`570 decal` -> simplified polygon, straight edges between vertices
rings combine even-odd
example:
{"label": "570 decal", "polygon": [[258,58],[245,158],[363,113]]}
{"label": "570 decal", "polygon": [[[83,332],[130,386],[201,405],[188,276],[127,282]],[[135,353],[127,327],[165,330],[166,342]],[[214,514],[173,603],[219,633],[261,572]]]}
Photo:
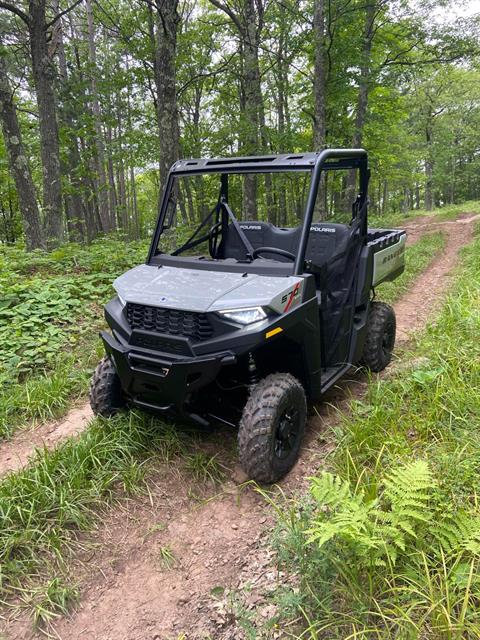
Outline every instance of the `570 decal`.
{"label": "570 decal", "polygon": [[299,297],[300,293],[300,283],[297,283],[292,290],[283,295],[281,299],[281,303],[286,305],[284,309],[284,312],[288,311],[294,301]]}

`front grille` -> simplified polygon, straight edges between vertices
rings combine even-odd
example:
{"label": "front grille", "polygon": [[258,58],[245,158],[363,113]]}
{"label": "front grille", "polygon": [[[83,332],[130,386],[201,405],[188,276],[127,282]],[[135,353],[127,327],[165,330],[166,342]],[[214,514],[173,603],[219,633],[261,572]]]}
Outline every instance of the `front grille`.
{"label": "front grille", "polygon": [[206,314],[186,311],[148,306],[132,303],[127,303],[127,318],[131,328],[136,329],[156,332],[164,334],[187,337],[196,342],[210,338],[213,334],[213,328]]}

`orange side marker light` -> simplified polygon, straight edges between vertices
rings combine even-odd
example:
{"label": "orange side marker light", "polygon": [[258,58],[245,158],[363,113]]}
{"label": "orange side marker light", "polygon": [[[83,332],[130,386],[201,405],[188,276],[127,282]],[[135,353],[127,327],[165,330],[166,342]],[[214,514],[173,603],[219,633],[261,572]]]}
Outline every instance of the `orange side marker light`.
{"label": "orange side marker light", "polygon": [[283,330],[281,327],[280,327],[278,327],[274,329],[267,332],[265,336],[266,340],[267,339],[284,331]]}

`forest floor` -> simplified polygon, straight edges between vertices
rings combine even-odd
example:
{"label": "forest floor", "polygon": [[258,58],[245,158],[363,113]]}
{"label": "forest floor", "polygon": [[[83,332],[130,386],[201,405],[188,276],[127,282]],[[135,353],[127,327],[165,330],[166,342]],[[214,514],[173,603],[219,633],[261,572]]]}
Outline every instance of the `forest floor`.
{"label": "forest floor", "polygon": [[[235,434],[227,431],[205,436],[198,444],[199,450],[214,455],[218,469],[222,470],[223,481],[202,483],[184,466],[158,462],[148,471],[148,492],[118,500],[113,508],[106,509],[94,533],[82,534],[69,571],[81,595],[71,616],[50,619],[47,631],[53,638],[115,640],[239,639],[253,615],[267,619],[273,614],[268,595],[284,577],[275,567],[266,541],[275,519],[275,511],[247,480],[234,462]],[[440,221],[430,218],[411,219],[403,226],[408,230],[410,246],[426,234],[442,230],[446,240],[445,247],[396,303],[399,364],[408,356],[408,342],[412,334],[422,329],[435,315],[447,293],[460,248],[472,241],[474,223],[480,216],[464,214],[455,221]],[[323,459],[335,446],[332,429],[353,398],[362,398],[369,383],[365,375],[357,372],[337,386],[315,410],[299,462],[277,490],[289,495],[303,490],[309,477],[321,469]],[[91,415],[88,405],[84,404],[71,410],[63,420],[37,427],[34,431],[22,431],[0,445],[0,475],[18,469],[27,463],[36,447],[54,447],[64,438],[79,433],[88,426]],[[3,633],[8,640],[45,637],[43,633],[32,631],[31,620],[26,613],[14,608],[11,615],[4,609]],[[272,629],[271,637],[283,637],[283,631]]]}

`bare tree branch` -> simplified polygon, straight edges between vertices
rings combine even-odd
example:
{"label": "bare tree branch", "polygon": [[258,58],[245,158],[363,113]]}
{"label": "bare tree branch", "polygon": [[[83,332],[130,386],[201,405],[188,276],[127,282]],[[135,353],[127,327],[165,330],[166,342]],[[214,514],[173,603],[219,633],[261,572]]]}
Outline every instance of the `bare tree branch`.
{"label": "bare tree branch", "polygon": [[30,24],[30,19],[28,15],[16,6],[8,2],[0,1],[0,8],[2,8],[13,13],[19,17],[28,25]]}
{"label": "bare tree branch", "polygon": [[239,31],[242,32],[243,28],[241,23],[235,13],[227,5],[222,2],[218,0],[210,0],[210,3],[228,15]]}
{"label": "bare tree branch", "polygon": [[215,76],[222,72],[223,70],[227,68],[231,61],[235,57],[236,51],[216,69],[210,72],[198,74],[192,77],[178,89],[177,94],[178,96],[182,94],[189,86],[197,81],[197,80]]}
{"label": "bare tree branch", "polygon": [[75,0],[75,2],[67,8],[59,13],[48,23],[47,24],[45,28],[48,29],[52,26],[60,19],[71,11],[84,0]]}

